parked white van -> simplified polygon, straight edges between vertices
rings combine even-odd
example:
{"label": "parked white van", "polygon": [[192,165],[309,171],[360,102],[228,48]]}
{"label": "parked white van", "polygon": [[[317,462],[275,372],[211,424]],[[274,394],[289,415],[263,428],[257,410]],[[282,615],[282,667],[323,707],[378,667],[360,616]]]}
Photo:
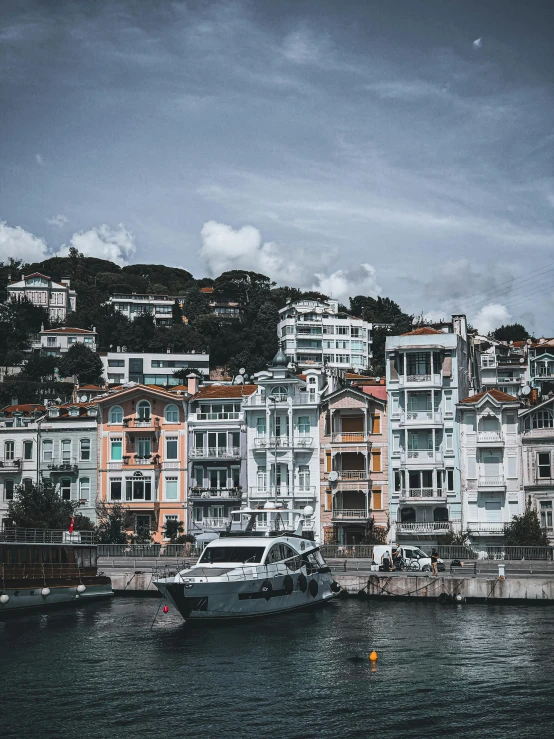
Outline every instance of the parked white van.
{"label": "parked white van", "polygon": [[[399,565],[395,564],[396,569],[405,569],[413,571],[417,571],[430,572],[432,568],[430,555],[417,547],[389,544],[391,545],[375,545],[373,551],[373,560],[378,566],[382,566],[384,556],[388,553],[392,561],[394,553],[399,552],[403,564]],[[440,557],[437,561],[437,567],[438,571],[444,571],[446,568],[443,560]]]}

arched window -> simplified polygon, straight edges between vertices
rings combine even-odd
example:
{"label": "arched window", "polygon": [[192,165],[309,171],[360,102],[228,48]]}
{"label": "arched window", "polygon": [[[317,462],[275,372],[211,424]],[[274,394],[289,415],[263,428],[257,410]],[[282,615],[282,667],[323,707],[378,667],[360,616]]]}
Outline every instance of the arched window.
{"label": "arched window", "polygon": [[277,386],[272,388],[270,397],[281,401],[286,400],[288,396],[287,389],[285,386]]}
{"label": "arched window", "polygon": [[179,423],[179,411],[177,405],[168,405],[165,409],[165,421],[169,423]]}
{"label": "arched window", "polygon": [[119,406],[114,406],[110,408],[109,415],[109,422],[115,424],[121,424],[123,420],[123,409]]}
{"label": "arched window", "polygon": [[138,421],[150,421],[151,417],[151,407],[149,402],[145,400],[141,400],[137,405],[136,413]]}

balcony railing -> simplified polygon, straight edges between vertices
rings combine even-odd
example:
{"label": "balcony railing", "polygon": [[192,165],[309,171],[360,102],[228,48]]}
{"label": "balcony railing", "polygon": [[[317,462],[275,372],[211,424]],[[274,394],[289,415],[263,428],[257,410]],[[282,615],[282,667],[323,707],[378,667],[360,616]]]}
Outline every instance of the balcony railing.
{"label": "balcony railing", "polygon": [[440,450],[433,450],[429,449],[425,450],[414,449],[406,451],[401,451],[401,460],[405,463],[412,463],[416,464],[421,463],[428,463],[441,462],[443,458],[443,452]]}
{"label": "balcony railing", "polygon": [[499,432],[490,431],[488,432],[478,432],[478,441],[487,443],[496,442],[503,442],[502,434]]}
{"label": "balcony railing", "polygon": [[213,518],[209,517],[207,518],[203,518],[202,523],[205,528],[218,529],[226,529],[230,522],[228,518],[221,518],[217,517]]}
{"label": "balcony railing", "polygon": [[480,532],[485,533],[492,533],[503,534],[506,523],[502,522],[480,522],[468,522],[467,527],[471,533],[476,533]]}
{"label": "balcony railing", "polygon": [[346,481],[351,480],[366,480],[368,476],[368,472],[364,470],[343,470],[338,472],[338,479]]}
{"label": "balcony railing", "polygon": [[275,493],[279,497],[315,497],[315,486],[307,486],[299,485],[295,486],[279,485],[276,490],[274,486],[253,486],[249,488],[249,495],[252,497],[268,498],[275,497]]}
{"label": "balcony railing", "polygon": [[71,472],[76,473],[78,469],[77,461],[77,457],[69,457],[67,458],[55,458],[49,462],[47,462],[47,469],[51,472]]}
{"label": "balcony railing", "polygon": [[218,498],[227,498],[232,499],[241,498],[242,494],[242,488],[234,487],[230,488],[194,487],[189,489],[189,497],[197,499]]}
{"label": "balcony railing", "polygon": [[4,459],[0,460],[0,471],[15,471],[20,469],[22,460],[18,458],[12,459]]}
{"label": "balcony railing", "polygon": [[503,476],[488,476],[479,476],[478,481],[479,487],[505,487],[506,483]]}
{"label": "balcony railing", "polygon": [[0,530],[0,542],[31,543],[43,544],[60,543],[94,544],[96,540],[96,534],[92,531],[75,531],[70,533],[66,530],[56,530],[23,528],[8,528]]}
{"label": "balcony railing", "polygon": [[363,443],[367,442],[368,436],[362,431],[357,432],[348,432],[332,433],[332,442],[339,443]]}
{"label": "balcony railing", "polygon": [[271,407],[275,404],[271,397],[275,398],[276,404],[287,404],[290,402],[294,405],[304,405],[310,403],[319,403],[318,393],[300,392],[289,396],[282,394],[270,395],[268,396],[255,394],[251,396],[247,404],[249,406],[267,406]]}
{"label": "balcony railing", "polygon": [[412,488],[408,490],[404,490],[400,492],[400,498],[442,498],[445,494],[442,489],[435,489],[431,487],[429,488]]}
{"label": "balcony railing", "polygon": [[405,412],[404,423],[412,423],[416,424],[427,423],[441,423],[441,415],[439,411],[425,410],[411,411],[409,410]]}
{"label": "balcony railing", "polygon": [[362,520],[366,519],[370,516],[367,511],[362,509],[333,509],[332,514],[332,518],[338,520]]}
{"label": "balcony railing", "polygon": [[277,448],[290,448],[294,447],[309,448],[313,447],[314,441],[312,437],[302,436],[298,436],[293,439],[287,436],[271,437],[263,436],[255,438],[255,446],[259,449],[267,449],[271,450]]}
{"label": "balcony railing", "polygon": [[160,419],[157,417],[152,417],[149,419],[143,419],[131,417],[126,417],[128,418],[124,418],[122,423],[123,427],[130,430],[145,429],[155,430],[160,431]]}
{"label": "balcony railing", "polygon": [[[242,416],[241,412],[233,411],[226,412],[196,412],[196,421],[215,420],[240,420]],[[194,421],[194,418],[190,419]]]}
{"label": "balcony railing", "polygon": [[443,522],[397,522],[396,526],[397,532],[416,533],[431,533],[447,531],[451,530],[453,521],[445,521]]}
{"label": "balcony railing", "polygon": [[216,458],[223,459],[227,458],[232,459],[240,457],[241,453],[240,447],[234,447],[207,447],[199,448],[197,447],[190,450],[190,456],[193,458]]}

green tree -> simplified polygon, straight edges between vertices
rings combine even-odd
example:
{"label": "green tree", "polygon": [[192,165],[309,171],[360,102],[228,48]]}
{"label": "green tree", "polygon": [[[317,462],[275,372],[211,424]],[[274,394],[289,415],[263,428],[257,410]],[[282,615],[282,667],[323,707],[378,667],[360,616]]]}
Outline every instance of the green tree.
{"label": "green tree", "polygon": [[539,518],[535,509],[531,507],[531,503],[529,499],[526,506],[525,512],[521,515],[514,516],[511,522],[505,526],[504,537],[504,542],[506,546],[547,546],[547,538],[545,530],[541,528]]}
{"label": "green tree", "polygon": [[[60,497],[58,488],[48,483],[41,483],[37,485],[33,484],[18,487],[14,492],[14,498],[8,503],[8,518],[11,525],[23,528],[52,529],[68,529],[72,518],[79,506],[77,502],[64,500]],[[90,529],[91,521],[83,516],[76,516],[75,528]]]}
{"label": "green tree", "polygon": [[184,533],[184,526],[182,521],[171,519],[167,519],[163,527],[163,534],[165,539],[169,539],[170,543],[175,543],[177,538]]}
{"label": "green tree", "polygon": [[530,335],[522,324],[514,323],[515,324],[503,325],[496,329],[491,333],[491,337],[499,341],[503,341],[507,342],[514,341],[524,341],[530,337]]}
{"label": "green tree", "polygon": [[96,531],[98,544],[127,544],[130,537],[127,531],[132,528],[133,520],[132,514],[129,509],[120,503],[112,503],[108,505],[104,502],[99,502],[96,507],[97,519]]}
{"label": "green tree", "polygon": [[82,342],[76,342],[62,357],[59,363],[59,372],[62,377],[76,376],[80,383],[95,383],[101,381],[103,369],[102,362],[97,354],[94,352]]}
{"label": "green tree", "polygon": [[58,358],[38,353],[29,356],[23,365],[20,379],[28,379],[36,381],[41,381],[47,379],[53,379],[58,362]]}
{"label": "green tree", "polygon": [[182,314],[188,319],[189,323],[194,323],[199,316],[210,314],[210,301],[206,294],[201,292],[197,286],[194,286],[185,291],[181,299],[182,307]]}
{"label": "green tree", "polygon": [[180,325],[183,321],[183,313],[180,305],[178,300],[175,300],[172,306],[172,321],[174,325]]}

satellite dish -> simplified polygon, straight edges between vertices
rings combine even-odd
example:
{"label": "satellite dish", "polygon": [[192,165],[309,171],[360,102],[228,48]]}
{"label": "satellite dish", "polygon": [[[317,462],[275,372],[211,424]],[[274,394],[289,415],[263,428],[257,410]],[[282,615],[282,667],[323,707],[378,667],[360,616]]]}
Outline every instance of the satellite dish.
{"label": "satellite dish", "polygon": [[336,482],[338,479],[338,474],[336,471],[332,471],[328,473],[328,478],[330,482]]}
{"label": "satellite dish", "polygon": [[234,380],[234,384],[237,385],[242,384],[244,383],[244,379],[241,375],[237,375]]}
{"label": "satellite dish", "polygon": [[531,387],[527,385],[525,385],[522,389],[521,391],[522,395],[527,396],[531,393]]}
{"label": "satellite dish", "polygon": [[241,367],[239,370],[239,374],[244,375],[246,371],[244,367]]}
{"label": "satellite dish", "polygon": [[523,357],[519,359],[520,363],[521,364],[522,364],[526,361],[525,360]]}
{"label": "satellite dish", "polygon": [[81,395],[79,399],[81,403],[82,401],[83,403],[87,401],[87,396],[85,395]]}

